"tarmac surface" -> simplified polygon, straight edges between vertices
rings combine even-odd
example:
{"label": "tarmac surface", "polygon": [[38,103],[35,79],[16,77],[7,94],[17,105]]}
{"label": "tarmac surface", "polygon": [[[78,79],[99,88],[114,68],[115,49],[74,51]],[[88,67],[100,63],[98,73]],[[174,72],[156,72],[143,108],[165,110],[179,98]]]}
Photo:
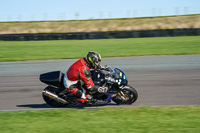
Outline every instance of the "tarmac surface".
{"label": "tarmac surface", "polygon": [[[130,105],[122,105],[118,106],[113,103],[107,105],[95,106],[70,106],[65,108],[90,108],[113,107],[127,107],[150,106],[200,106],[200,55],[180,55],[178,56],[154,56],[132,57],[103,58],[102,64],[107,64],[111,66],[117,67],[123,70],[127,76],[130,85],[134,87],[138,92],[139,98],[134,104]],[[0,63],[0,110],[3,111],[34,110],[53,109],[43,101],[41,92],[47,86],[39,81],[39,74],[44,73],[50,71],[60,70],[63,72],[65,72],[71,64],[78,59],[70,59],[68,60],[60,60],[38,61],[12,62],[4,62]]]}

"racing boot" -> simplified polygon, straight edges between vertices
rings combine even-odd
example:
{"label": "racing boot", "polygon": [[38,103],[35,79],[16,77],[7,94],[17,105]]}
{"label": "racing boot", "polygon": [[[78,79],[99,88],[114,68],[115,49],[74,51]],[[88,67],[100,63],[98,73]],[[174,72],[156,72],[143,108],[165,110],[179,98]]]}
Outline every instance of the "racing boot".
{"label": "racing boot", "polygon": [[87,105],[91,105],[92,103],[92,96],[88,94],[85,94],[83,93],[81,98],[78,98],[77,101],[82,104]]}

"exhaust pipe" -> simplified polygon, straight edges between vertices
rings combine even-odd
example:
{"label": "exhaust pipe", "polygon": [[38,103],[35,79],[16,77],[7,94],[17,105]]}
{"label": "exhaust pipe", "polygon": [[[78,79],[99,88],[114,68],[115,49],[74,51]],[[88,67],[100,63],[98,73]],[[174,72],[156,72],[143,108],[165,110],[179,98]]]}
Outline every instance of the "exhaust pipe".
{"label": "exhaust pipe", "polygon": [[65,100],[59,97],[55,94],[49,91],[46,90],[44,91],[43,92],[44,95],[53,99],[58,102],[65,104],[67,104],[69,103]]}

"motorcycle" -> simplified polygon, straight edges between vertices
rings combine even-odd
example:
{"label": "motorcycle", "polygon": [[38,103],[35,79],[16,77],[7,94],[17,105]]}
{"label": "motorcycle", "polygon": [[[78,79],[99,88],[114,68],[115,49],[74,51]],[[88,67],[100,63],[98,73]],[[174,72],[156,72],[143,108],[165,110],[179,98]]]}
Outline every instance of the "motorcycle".
{"label": "motorcycle", "polygon": [[[108,69],[106,70],[91,70],[91,74],[94,84],[100,86],[104,87],[108,87],[108,89],[106,93],[102,93],[96,92],[93,94],[89,94],[92,96],[91,105],[95,105],[104,104],[110,103],[112,101],[116,103],[117,104],[130,104],[134,103],[137,99],[138,98],[138,94],[136,90],[128,84],[128,81],[126,76],[124,72],[121,70],[117,68],[113,67],[108,67]],[[67,92],[64,86],[64,75],[65,74],[60,71],[54,71],[50,72],[44,73],[40,75],[40,81],[48,85],[43,91],[42,94],[44,101],[48,104],[54,107],[64,107],[70,104],[72,104],[77,105],[78,103],[75,96],[73,96]],[[83,84],[82,87],[82,92],[86,94],[86,88]]]}

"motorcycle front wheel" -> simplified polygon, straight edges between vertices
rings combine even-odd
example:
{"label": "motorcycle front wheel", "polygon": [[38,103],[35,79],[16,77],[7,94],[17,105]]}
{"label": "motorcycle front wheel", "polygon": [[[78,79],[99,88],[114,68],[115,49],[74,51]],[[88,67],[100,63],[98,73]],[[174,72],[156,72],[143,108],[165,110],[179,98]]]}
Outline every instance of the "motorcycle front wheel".
{"label": "motorcycle front wheel", "polygon": [[[45,102],[49,105],[55,107],[59,107],[57,108],[62,107],[64,107],[68,105],[69,104],[65,104],[58,102],[51,98],[43,94],[45,93],[43,91],[42,95]],[[49,86],[47,86],[44,90],[50,91],[51,92],[55,94],[56,94],[55,88],[56,90],[56,88]]]}
{"label": "motorcycle front wheel", "polygon": [[130,104],[134,103],[137,99],[138,98],[138,94],[136,90],[132,87],[128,85],[126,86],[124,86],[121,91],[118,92],[116,96],[117,97],[115,97],[112,99],[115,103],[120,104]]}

